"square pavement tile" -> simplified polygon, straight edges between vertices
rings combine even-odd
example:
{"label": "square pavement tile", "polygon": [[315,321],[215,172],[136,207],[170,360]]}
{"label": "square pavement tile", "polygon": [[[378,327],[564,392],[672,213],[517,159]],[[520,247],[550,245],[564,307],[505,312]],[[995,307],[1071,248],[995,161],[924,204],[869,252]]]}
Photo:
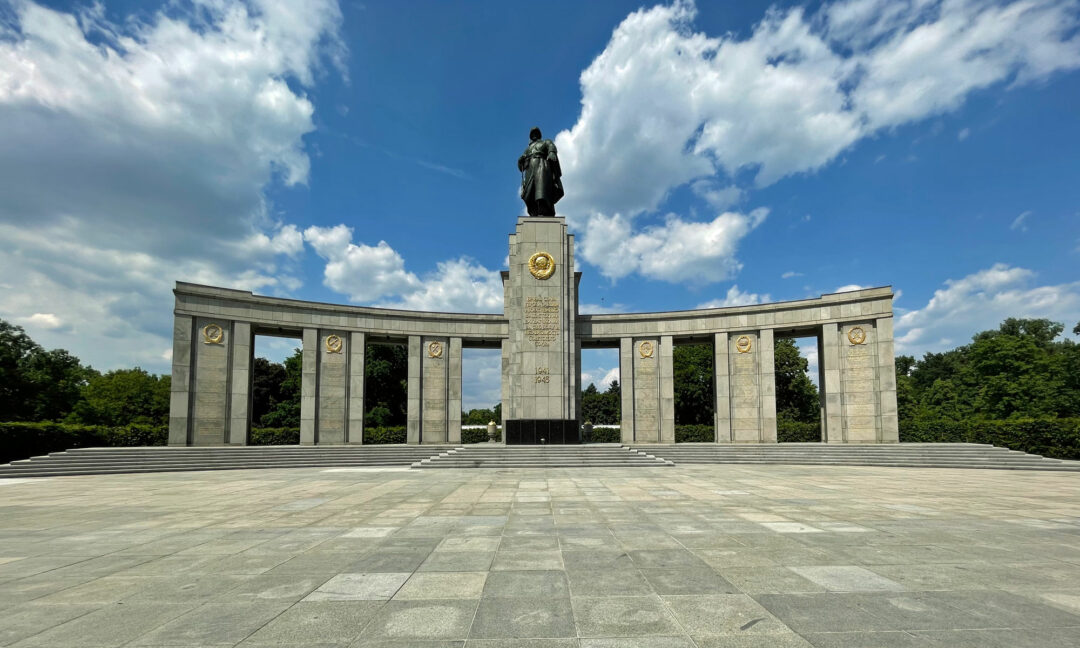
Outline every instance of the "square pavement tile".
{"label": "square pavement tile", "polygon": [[419,567],[418,571],[437,571],[450,572],[473,571],[485,571],[489,569],[496,554],[494,551],[434,551],[428,557]]}
{"label": "square pavement tile", "polygon": [[315,644],[348,645],[358,637],[364,626],[383,604],[378,601],[323,601],[323,602],[299,602],[276,617],[242,642],[241,646],[269,645],[308,646]]}
{"label": "square pavement tile", "polygon": [[566,572],[559,570],[542,571],[538,570],[524,570],[522,571],[493,571],[488,573],[483,592],[483,598],[565,598],[571,596]]}
{"label": "square pavement tile", "polygon": [[573,598],[574,616],[579,637],[632,637],[654,635],[681,635],[682,631],[672,615],[660,598],[655,596],[607,597],[599,598],[585,597]]}
{"label": "square pavement tile", "polygon": [[338,601],[361,600],[388,600],[394,595],[410,576],[408,572],[396,573],[345,573],[333,577],[307,596],[303,601]]}
{"label": "square pavement tile", "polygon": [[121,646],[187,612],[193,608],[192,604],[147,603],[143,604],[116,604],[111,604],[40,633],[32,636],[21,642],[20,646],[46,646],[52,648],[99,646]]}
{"label": "square pavement tile", "polygon": [[641,569],[641,573],[647,580],[657,594],[664,595],[710,595],[739,593],[738,588],[721,576],[714,570],[706,568],[704,569]]}
{"label": "square pavement tile", "polygon": [[573,596],[646,596],[654,593],[653,589],[639,570],[633,569],[599,570],[572,569],[567,571]]}
{"label": "square pavement tile", "polygon": [[440,542],[434,550],[438,552],[495,552],[500,546],[500,542],[502,539],[498,536],[490,536],[462,537],[457,536],[453,537],[447,537]]}
{"label": "square pavement tile", "polygon": [[392,534],[400,528],[398,527],[357,527],[339,537],[348,538],[380,538],[388,536]]}
{"label": "square pavement tile", "polygon": [[199,607],[137,638],[131,646],[205,646],[238,643],[289,607],[289,602],[275,602],[213,603]]}
{"label": "square pavement tile", "polygon": [[376,645],[378,641],[406,641],[465,640],[468,636],[478,603],[477,599],[464,600],[404,601],[391,601],[384,604],[364,629],[355,645],[360,646]]}
{"label": "square pavement tile", "polygon": [[480,598],[488,572],[415,572],[394,596],[394,600],[458,599]]}
{"label": "square pavement tile", "polygon": [[765,634],[790,634],[790,629],[748,595],[735,594],[714,596],[666,596],[662,598],[686,632],[694,637],[717,635]]}
{"label": "square pavement tile", "polygon": [[507,599],[483,598],[481,602],[473,622],[470,639],[493,638],[534,638],[575,637],[573,610],[569,598],[519,598]]}
{"label": "square pavement tile", "polygon": [[862,567],[854,566],[813,566],[787,567],[792,571],[806,579],[816,583],[830,591],[841,592],[900,591],[907,589],[902,585]]}
{"label": "square pavement tile", "polygon": [[495,556],[491,569],[516,571],[529,570],[558,570],[563,568],[563,561],[561,552],[557,551],[506,551],[500,550]]}

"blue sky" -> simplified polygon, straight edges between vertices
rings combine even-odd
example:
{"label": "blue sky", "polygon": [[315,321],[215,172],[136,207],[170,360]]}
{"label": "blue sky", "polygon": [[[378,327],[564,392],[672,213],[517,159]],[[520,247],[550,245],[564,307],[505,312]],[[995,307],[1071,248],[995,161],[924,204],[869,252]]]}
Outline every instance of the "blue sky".
{"label": "blue sky", "polygon": [[[516,215],[522,214],[515,163],[534,124],[559,145],[567,197],[558,205],[576,234],[584,311],[673,310],[804,298],[855,286],[894,286],[899,352],[917,355],[954,346],[1009,316],[1047,316],[1073,327],[1080,318],[1080,72],[1080,4],[1074,0],[1021,2],[856,0],[828,3],[702,3],[550,2],[526,8],[519,3],[214,1],[73,3],[0,0],[0,318],[20,324],[46,347],[64,347],[101,369],[139,365],[155,372],[168,372],[173,281],[187,280],[309,300],[494,313],[502,306],[499,278]],[[497,357],[473,351],[466,358],[466,406],[491,405],[498,394]],[[615,354],[590,351],[584,359],[585,382],[615,377]],[[278,359],[289,344],[260,339],[258,350]]]}

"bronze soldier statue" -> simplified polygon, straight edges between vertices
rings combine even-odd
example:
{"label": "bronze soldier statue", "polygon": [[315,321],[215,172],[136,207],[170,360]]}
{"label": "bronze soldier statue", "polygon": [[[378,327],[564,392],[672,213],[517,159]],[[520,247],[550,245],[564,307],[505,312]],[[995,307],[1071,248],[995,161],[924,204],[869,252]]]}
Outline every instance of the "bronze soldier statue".
{"label": "bronze soldier statue", "polygon": [[555,216],[555,205],[564,195],[561,179],[561,169],[554,143],[549,139],[543,139],[539,127],[533,127],[530,132],[530,143],[518,160],[518,167],[522,175],[521,197],[525,203],[529,216]]}

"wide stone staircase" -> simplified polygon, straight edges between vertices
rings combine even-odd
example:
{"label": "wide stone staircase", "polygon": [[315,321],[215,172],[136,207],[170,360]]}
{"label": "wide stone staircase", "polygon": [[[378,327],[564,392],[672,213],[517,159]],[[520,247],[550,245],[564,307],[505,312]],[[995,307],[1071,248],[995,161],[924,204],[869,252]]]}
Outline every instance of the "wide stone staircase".
{"label": "wide stone staircase", "polygon": [[447,445],[369,445],[365,446],[280,446],[79,448],[0,465],[0,477],[49,477],[71,475],[109,474],[243,469],[321,467],[407,466],[455,447]]}
{"label": "wide stone staircase", "polygon": [[522,445],[477,444],[452,449],[413,464],[413,468],[562,468],[585,467],[661,467],[675,465],[671,462],[644,451],[640,451],[616,444],[574,445]]}
{"label": "wide stone staircase", "polygon": [[791,443],[742,445],[699,443],[675,444],[634,444],[630,447],[679,464],[776,464],[847,465],[946,468],[972,468],[1018,470],[1080,471],[1080,461],[1064,461],[983,444],[951,443],[915,443],[868,445],[839,445],[816,443]]}

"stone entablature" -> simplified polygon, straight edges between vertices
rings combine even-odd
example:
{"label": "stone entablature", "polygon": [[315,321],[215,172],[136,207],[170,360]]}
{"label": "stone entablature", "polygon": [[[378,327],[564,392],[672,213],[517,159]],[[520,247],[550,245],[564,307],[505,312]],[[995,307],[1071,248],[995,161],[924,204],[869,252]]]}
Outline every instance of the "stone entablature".
{"label": "stone entablature", "polygon": [[301,444],[347,444],[363,442],[365,343],[388,340],[408,344],[408,443],[460,443],[461,349],[472,347],[502,348],[502,410],[506,418],[574,420],[580,410],[580,348],[619,348],[622,395],[622,440],[627,443],[674,442],[673,347],[680,342],[711,343],[714,349],[715,419],[716,441],[728,443],[769,443],[777,441],[773,339],[785,336],[817,336],[824,441],[839,443],[898,442],[891,288],[883,287],[823,295],[817,298],[737,307],[664,312],[591,315],[578,315],[577,286],[581,275],[574,270],[573,240],[562,218],[521,218],[510,240],[511,269],[504,272],[504,315],[422,312],[308,302],[254,295],[249,291],[176,283],[170,445],[245,445],[250,430],[251,358],[255,334],[298,336],[302,341]]}

